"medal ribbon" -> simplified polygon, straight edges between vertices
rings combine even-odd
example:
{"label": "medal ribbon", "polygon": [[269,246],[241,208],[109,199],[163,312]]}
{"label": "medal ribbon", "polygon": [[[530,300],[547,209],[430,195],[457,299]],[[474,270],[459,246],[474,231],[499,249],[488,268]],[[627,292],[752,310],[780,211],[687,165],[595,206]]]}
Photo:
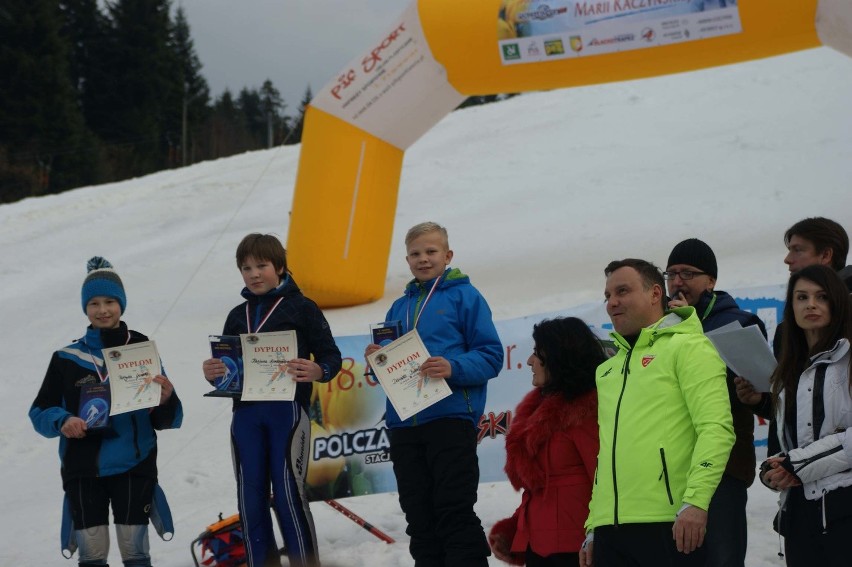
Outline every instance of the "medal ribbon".
{"label": "medal ribbon", "polygon": [[[426,306],[431,298],[433,293],[444,274],[442,274],[437,277],[419,310],[415,318],[414,325],[415,330],[424,309],[425,311]],[[410,330],[409,323],[409,310],[407,310],[406,315],[406,328]]]}
{"label": "medal ribbon", "polygon": [[[255,333],[259,332],[260,330],[267,321],[271,315],[284,298],[280,297],[267,313],[254,332]],[[252,333],[250,319],[248,301],[246,304],[246,317],[247,329],[249,333]]]}

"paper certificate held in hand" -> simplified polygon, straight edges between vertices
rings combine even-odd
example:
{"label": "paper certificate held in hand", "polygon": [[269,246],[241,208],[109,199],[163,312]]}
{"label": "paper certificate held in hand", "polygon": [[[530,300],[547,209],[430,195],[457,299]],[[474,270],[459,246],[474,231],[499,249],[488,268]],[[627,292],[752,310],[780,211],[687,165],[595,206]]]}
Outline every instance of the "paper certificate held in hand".
{"label": "paper certificate held in hand", "polygon": [[155,344],[152,340],[102,350],[108,375],[111,401],[109,415],[112,416],[140,409],[155,407],[160,404],[161,385],[153,381],[154,376],[162,374],[159,355]]}
{"label": "paper certificate held in hand", "polygon": [[757,392],[770,392],[770,377],[778,364],[766,340],[756,325],[743,327],[737,320],[720,328],[710,331],[705,334],[715,346],[720,356],[728,367],[737,375],[749,380]]}
{"label": "paper certificate held in hand", "polygon": [[431,379],[427,376],[421,376],[420,366],[430,356],[415,329],[366,357],[369,363],[392,405],[403,421],[451,394],[451,390],[444,379]]}
{"label": "paper certificate held in hand", "polygon": [[243,357],[243,387],[241,399],[245,401],[294,401],[297,385],[288,366],[290,360],[298,357],[297,338],[295,330],[278,332],[245,334],[240,335]]}

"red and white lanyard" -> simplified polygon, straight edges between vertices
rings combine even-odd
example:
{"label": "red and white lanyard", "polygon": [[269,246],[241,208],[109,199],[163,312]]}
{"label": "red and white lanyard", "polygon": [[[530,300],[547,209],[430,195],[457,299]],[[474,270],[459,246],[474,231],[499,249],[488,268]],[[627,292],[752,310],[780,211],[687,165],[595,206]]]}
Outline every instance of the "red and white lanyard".
{"label": "red and white lanyard", "polygon": [[263,319],[260,323],[255,331],[251,331],[251,327],[249,311],[249,305],[247,301],[246,305],[246,321],[248,333],[255,333],[259,332],[274,311],[284,298],[280,297],[267,313]]}
{"label": "red and white lanyard", "polygon": [[[416,327],[422,314],[425,309],[427,304],[431,298],[438,284],[442,278],[443,274],[437,277],[425,299],[416,315],[413,328],[416,329]],[[412,329],[409,325],[409,315],[410,310],[406,309],[406,329],[410,330]]]}

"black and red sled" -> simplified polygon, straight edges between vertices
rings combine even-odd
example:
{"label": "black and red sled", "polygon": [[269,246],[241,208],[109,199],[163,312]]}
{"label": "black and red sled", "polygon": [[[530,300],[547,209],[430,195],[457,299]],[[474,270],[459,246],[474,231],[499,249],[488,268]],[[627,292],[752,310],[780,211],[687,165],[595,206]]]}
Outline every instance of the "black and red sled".
{"label": "black and red sled", "polygon": [[[218,521],[208,526],[196,539],[191,542],[191,552],[196,567],[245,567],[247,563],[243,533],[239,514],[234,514],[224,519],[220,512]],[[325,500],[327,504],[378,538],[389,544],[395,543],[392,538],[335,500]],[[285,554],[285,548],[280,548],[279,553]],[[200,552],[200,559],[196,553],[196,547]]]}

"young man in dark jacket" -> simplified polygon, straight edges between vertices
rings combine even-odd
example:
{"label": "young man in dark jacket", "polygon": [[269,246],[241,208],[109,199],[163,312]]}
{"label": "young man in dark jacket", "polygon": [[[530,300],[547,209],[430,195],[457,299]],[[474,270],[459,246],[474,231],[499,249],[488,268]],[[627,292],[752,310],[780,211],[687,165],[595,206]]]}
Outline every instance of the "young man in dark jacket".
{"label": "young man in dark jacket", "polygon": [[[746,514],[747,490],[754,480],[756,461],[754,449],[754,420],[751,408],[737,399],[733,372],[727,368],[727,384],[736,439],[722,478],[710,503],[706,537],[707,567],[743,566],[747,548],[747,527]],[[715,254],[707,244],[695,237],[678,243],[671,252],[664,275],[670,297],[669,307],[694,306],[705,333],[736,321],[743,326],[757,325],[766,338],[765,325],[755,314],[742,310],[728,293],[715,289],[718,272]]]}

